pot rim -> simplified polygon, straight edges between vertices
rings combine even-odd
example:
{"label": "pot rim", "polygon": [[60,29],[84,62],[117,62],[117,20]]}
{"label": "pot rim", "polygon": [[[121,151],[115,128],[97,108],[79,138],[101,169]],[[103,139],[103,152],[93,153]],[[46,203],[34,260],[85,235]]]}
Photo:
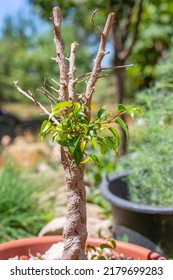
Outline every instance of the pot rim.
{"label": "pot rim", "polygon": [[124,171],[119,173],[113,174],[109,175],[111,174],[106,173],[104,176],[100,186],[100,190],[103,196],[109,201],[113,204],[124,209],[129,210],[135,212],[140,212],[152,214],[158,214],[163,215],[167,214],[168,215],[172,215],[173,213],[173,207],[159,206],[153,206],[141,204],[138,204],[119,197],[112,193],[109,187],[109,183],[112,181],[119,179],[128,175],[134,171],[128,170],[130,171]]}
{"label": "pot rim", "polygon": [[[10,249],[18,251],[17,250],[18,248],[24,246],[26,247],[26,243],[28,247],[31,246],[40,244],[43,246],[44,244],[51,243],[51,244],[64,241],[63,240],[63,236],[62,235],[58,235],[56,236],[52,236],[34,237],[24,238],[24,239],[8,241],[8,242],[0,244],[0,251],[1,255],[6,251],[10,251]],[[165,260],[165,257],[159,254],[144,247],[135,244],[117,240],[115,240],[117,246],[116,251],[119,253],[123,253],[127,256],[133,256],[146,260]],[[86,244],[92,244],[95,246],[99,246],[100,244],[105,242],[106,241],[102,238],[94,237],[88,237]]]}

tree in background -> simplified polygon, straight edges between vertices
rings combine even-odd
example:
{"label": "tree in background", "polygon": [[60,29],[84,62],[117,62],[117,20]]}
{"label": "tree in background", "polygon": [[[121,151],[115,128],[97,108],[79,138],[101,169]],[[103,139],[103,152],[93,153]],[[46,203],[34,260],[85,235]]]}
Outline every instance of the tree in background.
{"label": "tree in background", "polygon": [[[173,2],[169,0],[157,0],[151,1],[147,0],[143,1],[139,0],[92,0],[85,0],[81,1],[75,0],[65,0],[60,2],[64,21],[68,20],[70,33],[72,29],[75,29],[75,35],[82,49],[82,45],[88,43],[87,40],[94,45],[98,45],[98,41],[99,39],[97,33],[93,33],[88,23],[90,15],[96,8],[100,9],[103,15],[106,15],[107,11],[115,11],[117,26],[115,24],[114,36],[116,30],[117,34],[115,37],[120,36],[119,40],[119,44],[115,42],[113,37],[112,43],[115,53],[114,64],[117,65],[116,60],[116,47],[120,49],[119,55],[121,60],[121,55],[125,57],[129,52],[128,63],[132,63],[135,65],[127,71],[127,75],[125,91],[126,92],[125,97],[129,96],[134,97],[134,91],[147,86],[152,81],[155,67],[160,57],[166,57],[172,44],[171,40],[173,33],[172,27],[173,21]],[[38,13],[46,20],[50,17],[49,10],[58,1],[47,0],[49,1],[39,0],[28,0],[34,7],[37,13]],[[102,17],[98,16],[98,25],[103,24]],[[116,94],[120,94],[115,90]],[[120,96],[117,100],[121,100]],[[121,49],[118,45],[121,44]]]}

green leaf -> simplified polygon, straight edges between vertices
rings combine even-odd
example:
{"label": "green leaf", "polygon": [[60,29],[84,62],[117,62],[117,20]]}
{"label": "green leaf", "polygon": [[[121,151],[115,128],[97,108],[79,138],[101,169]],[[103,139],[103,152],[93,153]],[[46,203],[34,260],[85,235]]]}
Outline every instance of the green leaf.
{"label": "green leaf", "polygon": [[98,147],[97,146],[97,142],[95,137],[92,137],[91,140],[91,142],[94,148]]}
{"label": "green leaf", "polygon": [[88,132],[88,125],[84,122],[85,123],[81,123],[81,128],[82,126],[83,132],[86,136]]}
{"label": "green leaf", "polygon": [[144,113],[141,107],[137,106],[136,106],[132,108],[134,109],[133,110],[139,111],[138,112],[142,115],[140,116],[144,117]]}
{"label": "green leaf", "polygon": [[80,148],[82,152],[84,152],[86,145],[87,141],[86,143],[86,139],[84,140],[82,140],[80,144]]}
{"label": "green leaf", "polygon": [[142,116],[143,117],[144,115],[143,110],[138,106],[124,106],[123,104],[119,104],[118,107],[119,112],[127,112],[133,120],[136,115],[136,111],[138,111]]}
{"label": "green leaf", "polygon": [[81,164],[85,164],[89,162],[90,160],[91,162],[91,159],[88,155],[88,158],[87,156],[85,160],[81,162]]}
{"label": "green leaf", "polygon": [[119,146],[120,142],[120,136],[118,132],[115,128],[111,127],[107,128],[109,129],[117,140]]}
{"label": "green leaf", "polygon": [[72,154],[74,154],[75,150],[77,147],[78,143],[80,139],[80,137],[75,137],[69,140],[69,148]]}
{"label": "green leaf", "polygon": [[125,132],[127,137],[128,137],[128,127],[124,121],[120,118],[117,118],[115,121],[115,123],[119,124],[121,126]]}
{"label": "green leaf", "polygon": [[98,257],[99,260],[106,260],[106,257],[102,256]]}
{"label": "green leaf", "polygon": [[101,107],[99,110],[97,115],[99,119],[101,119],[105,118],[108,114],[109,113],[105,108]]}
{"label": "green leaf", "polygon": [[78,102],[73,102],[74,109],[74,113],[76,114],[80,114],[78,113],[82,111],[82,107],[80,103]]}
{"label": "green leaf", "polygon": [[74,102],[70,101],[66,101],[64,102],[60,102],[55,105],[54,104],[53,111],[54,111],[60,108],[71,107],[73,106]]}
{"label": "green leaf", "polygon": [[97,143],[99,144],[100,148],[102,154],[104,154],[108,148],[107,145],[105,138],[99,137],[97,137]]}
{"label": "green leaf", "polygon": [[87,247],[87,249],[91,249],[95,252],[96,252],[96,248],[92,245],[88,244]]}
{"label": "green leaf", "polygon": [[65,147],[67,146],[68,142],[65,140],[58,140],[57,143],[62,146]]}
{"label": "green leaf", "polygon": [[77,147],[74,151],[73,155],[76,165],[79,165],[81,163],[83,156],[83,152]]}
{"label": "green leaf", "polygon": [[115,241],[111,239],[110,241],[114,249],[116,248],[116,242]]}
{"label": "green leaf", "polygon": [[101,244],[100,247],[101,251],[102,250],[106,248],[112,249],[113,248],[109,245],[105,243],[106,244]]}
{"label": "green leaf", "polygon": [[105,143],[109,149],[111,149],[115,150],[115,151],[118,155],[118,144],[116,138],[112,139],[114,138],[107,136],[109,137],[105,137],[104,142],[105,140]]}
{"label": "green leaf", "polygon": [[95,254],[93,256],[92,254],[91,260],[93,260],[97,259],[98,256]]}
{"label": "green leaf", "polygon": [[50,129],[52,127],[52,123],[50,121],[46,120],[42,123],[40,130],[40,136],[44,136]]}
{"label": "green leaf", "polygon": [[89,154],[89,156],[96,165],[99,166],[100,164],[99,158],[95,155],[93,154]]}

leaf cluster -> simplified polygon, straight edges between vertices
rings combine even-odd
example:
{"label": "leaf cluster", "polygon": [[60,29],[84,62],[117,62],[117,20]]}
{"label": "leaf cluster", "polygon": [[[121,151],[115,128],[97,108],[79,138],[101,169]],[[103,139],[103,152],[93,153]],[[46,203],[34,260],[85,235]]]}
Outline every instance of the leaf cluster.
{"label": "leaf cluster", "polygon": [[[118,130],[113,126],[117,124],[123,128],[128,138],[128,127],[125,123],[120,117],[122,114],[127,113],[134,119],[137,111],[143,115],[143,112],[141,108],[137,106],[126,106],[119,104],[118,109],[116,115],[101,106],[93,120],[88,120],[87,112],[87,106],[78,102],[68,101],[60,102],[53,106],[52,112],[48,120],[45,120],[42,124],[40,131],[40,135],[42,139],[47,133],[52,133],[52,139],[63,147],[68,149],[69,154],[74,160],[77,165],[91,161],[98,165],[99,165],[99,158],[93,153],[86,153],[86,147],[90,144],[95,150],[98,146],[103,155],[107,149],[113,149],[118,155],[118,151],[120,143],[120,136]],[[52,122],[52,117],[59,121],[58,125]]]}
{"label": "leaf cluster", "polygon": [[87,252],[88,258],[90,258],[92,260],[107,260],[115,254],[116,244],[115,240],[109,239],[110,238],[105,238],[105,243],[101,243],[99,247],[96,247],[92,245],[88,244],[87,247]]}

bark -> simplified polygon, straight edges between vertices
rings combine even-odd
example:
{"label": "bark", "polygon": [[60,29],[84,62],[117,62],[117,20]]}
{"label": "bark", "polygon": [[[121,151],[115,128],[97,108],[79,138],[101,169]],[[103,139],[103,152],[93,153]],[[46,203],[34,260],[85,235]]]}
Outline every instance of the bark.
{"label": "bark", "polygon": [[66,224],[64,228],[63,239],[64,237],[64,249],[62,259],[67,260],[81,260],[85,259],[85,245],[87,237],[86,216],[86,192],[84,184],[84,177],[85,165],[81,164],[77,166],[72,158],[68,155],[68,151],[62,148],[61,151],[61,157],[63,165],[65,171],[66,181],[67,208],[66,220]]}

